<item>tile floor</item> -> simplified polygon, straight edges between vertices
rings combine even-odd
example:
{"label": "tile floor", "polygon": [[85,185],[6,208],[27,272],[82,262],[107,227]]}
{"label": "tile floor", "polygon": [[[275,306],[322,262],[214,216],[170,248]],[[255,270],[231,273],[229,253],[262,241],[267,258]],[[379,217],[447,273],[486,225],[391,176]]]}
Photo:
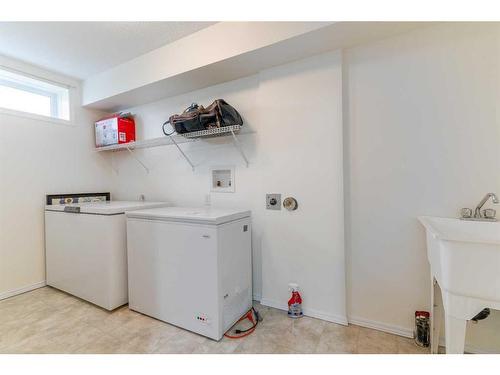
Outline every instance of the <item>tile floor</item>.
{"label": "tile floor", "polygon": [[0,353],[407,353],[428,353],[429,351],[414,345],[413,340],[352,325],[348,327],[307,317],[296,320],[289,319],[285,312],[255,304],[264,317],[254,333],[243,339],[233,340],[225,338],[217,342],[129,310],[126,305],[112,312],[108,312],[84,301],[49,287],[45,287],[24,294],[0,301]]}

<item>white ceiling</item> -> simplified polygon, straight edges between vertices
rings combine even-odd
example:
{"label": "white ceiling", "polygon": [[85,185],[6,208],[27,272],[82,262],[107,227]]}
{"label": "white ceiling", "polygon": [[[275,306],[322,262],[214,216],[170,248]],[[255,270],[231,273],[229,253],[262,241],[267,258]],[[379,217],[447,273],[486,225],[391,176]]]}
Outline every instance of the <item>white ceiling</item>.
{"label": "white ceiling", "polygon": [[213,24],[213,22],[0,22],[0,54],[46,68],[63,74],[82,79],[100,72],[164,45],[200,30]]}

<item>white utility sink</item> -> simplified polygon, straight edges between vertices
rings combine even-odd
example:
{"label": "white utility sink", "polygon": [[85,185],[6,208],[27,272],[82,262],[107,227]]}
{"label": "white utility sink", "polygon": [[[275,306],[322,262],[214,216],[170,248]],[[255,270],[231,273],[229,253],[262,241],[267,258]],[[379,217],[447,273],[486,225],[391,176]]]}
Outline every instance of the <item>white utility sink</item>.
{"label": "white utility sink", "polygon": [[432,289],[431,316],[431,351],[436,354],[438,346],[441,315],[434,310],[440,307],[434,297],[434,286],[436,281],[441,290],[444,311],[446,348],[446,353],[464,353],[466,322],[472,318],[485,308],[500,309],[500,222],[471,221],[451,218],[444,218],[423,216],[418,218],[426,229],[427,247],[427,253],[431,268]]}

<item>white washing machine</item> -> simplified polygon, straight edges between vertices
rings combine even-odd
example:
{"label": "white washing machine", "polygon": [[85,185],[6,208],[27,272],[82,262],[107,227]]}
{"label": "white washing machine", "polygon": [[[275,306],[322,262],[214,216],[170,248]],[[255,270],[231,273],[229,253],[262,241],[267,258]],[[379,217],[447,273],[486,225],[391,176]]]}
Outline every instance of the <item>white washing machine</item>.
{"label": "white washing machine", "polygon": [[220,340],[225,332],[252,307],[251,234],[250,211],[240,211],[227,209],[167,207],[127,212],[128,269],[129,283],[129,308],[158,319],[216,340]]}
{"label": "white washing machine", "polygon": [[89,203],[46,205],[45,212],[46,276],[47,284],[95,304],[108,310],[112,310],[128,302],[126,240],[126,226],[125,211],[164,206],[170,205],[164,202],[130,201],[106,201]]}

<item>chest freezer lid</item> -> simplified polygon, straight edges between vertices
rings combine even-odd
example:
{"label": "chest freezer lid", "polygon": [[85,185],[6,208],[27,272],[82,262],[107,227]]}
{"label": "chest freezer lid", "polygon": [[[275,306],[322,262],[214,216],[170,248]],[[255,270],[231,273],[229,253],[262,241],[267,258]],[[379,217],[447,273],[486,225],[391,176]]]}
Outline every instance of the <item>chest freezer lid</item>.
{"label": "chest freezer lid", "polygon": [[158,207],[164,207],[170,204],[166,202],[135,201],[107,201],[105,202],[97,202],[79,203],[64,205],[47,205],[45,208],[46,211],[64,211],[66,206],[73,207],[80,207],[80,213],[89,214],[112,215],[125,213],[127,211]]}
{"label": "chest freezer lid", "polygon": [[126,213],[127,218],[135,218],[149,220],[153,220],[208,224],[216,225],[248,217],[251,215],[251,211],[244,211],[232,209],[214,208],[196,208],[174,207],[165,207],[161,208],[157,208],[141,210]]}

